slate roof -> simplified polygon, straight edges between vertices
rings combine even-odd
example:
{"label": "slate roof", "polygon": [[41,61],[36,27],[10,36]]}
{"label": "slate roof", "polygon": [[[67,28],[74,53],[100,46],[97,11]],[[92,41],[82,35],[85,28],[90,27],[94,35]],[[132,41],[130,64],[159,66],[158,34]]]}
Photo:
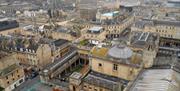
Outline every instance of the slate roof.
{"label": "slate roof", "polygon": [[0,21],[0,31],[4,31],[5,30],[19,27],[19,23],[15,20],[11,20],[13,21]]}
{"label": "slate roof", "polygon": [[163,20],[159,21],[157,20],[155,20],[153,21],[155,25],[162,25],[173,26],[180,27],[180,21],[167,21]]}
{"label": "slate roof", "polygon": [[68,40],[60,39],[58,40],[57,40],[53,42],[55,45],[56,46],[61,46],[66,43],[68,43]]}
{"label": "slate roof", "polygon": [[127,85],[129,81],[116,77],[110,76],[96,72],[92,71],[82,80],[85,82],[89,84],[90,84],[101,87],[115,91],[113,90],[116,89],[117,89],[119,84],[121,84],[125,86]]}
{"label": "slate roof", "polygon": [[[39,45],[39,43],[37,43],[31,38],[29,39],[25,38],[11,37],[0,36],[0,48],[3,49],[4,49],[3,46],[10,50],[11,49],[15,51],[26,51],[26,49],[28,49],[36,51],[38,49]],[[25,45],[26,44],[29,46],[25,47]]]}
{"label": "slate roof", "polygon": [[131,39],[131,43],[132,47],[139,48],[146,48],[148,44],[149,46],[150,42],[154,47],[155,45],[155,41],[156,41],[158,37],[159,36],[152,33],[146,32],[133,32],[134,34]]}
{"label": "slate roof", "polygon": [[137,79],[132,86],[129,91],[179,91],[180,87],[179,86],[180,83],[178,81],[180,76],[179,73],[176,72],[171,69],[148,69],[146,70],[145,70],[139,75]]}
{"label": "slate roof", "polygon": [[142,19],[144,20],[140,20],[135,23],[134,26],[138,28],[142,29],[146,26],[155,26],[162,25],[169,26],[173,26],[180,27],[180,21],[170,21],[160,20],[156,20]]}

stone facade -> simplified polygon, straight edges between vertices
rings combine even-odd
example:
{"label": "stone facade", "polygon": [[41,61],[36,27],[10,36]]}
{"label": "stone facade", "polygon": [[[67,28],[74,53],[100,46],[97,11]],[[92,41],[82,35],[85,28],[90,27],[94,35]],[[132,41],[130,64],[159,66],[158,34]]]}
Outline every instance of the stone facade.
{"label": "stone facade", "polygon": [[6,91],[11,91],[24,82],[24,72],[23,68],[19,66],[19,61],[15,58],[15,54],[8,53],[8,54],[1,51],[0,54],[1,54],[0,61],[0,66],[1,64],[0,68],[1,72],[0,77],[0,86],[4,88],[5,90]]}

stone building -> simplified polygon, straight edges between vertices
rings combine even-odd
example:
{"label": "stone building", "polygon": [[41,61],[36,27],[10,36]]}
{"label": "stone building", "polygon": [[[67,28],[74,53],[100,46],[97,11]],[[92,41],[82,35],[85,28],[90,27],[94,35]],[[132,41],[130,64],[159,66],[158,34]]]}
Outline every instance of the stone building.
{"label": "stone building", "polygon": [[159,38],[160,40],[158,33],[143,32],[139,31],[133,31],[132,33],[131,31],[129,42],[130,44],[129,45],[131,48],[133,50],[143,56],[142,57],[142,58],[144,62],[144,67],[147,68],[152,67],[158,52],[159,48]]}
{"label": "stone building", "polygon": [[84,34],[78,39],[83,40],[85,39],[89,41],[88,42],[94,45],[97,45],[103,41],[106,37],[105,38],[106,32],[103,27],[96,26],[92,26],[94,27],[89,28],[82,32]]}
{"label": "stone building", "polygon": [[0,22],[0,35],[6,35],[14,33],[19,33],[20,32],[19,23],[15,20],[11,20],[4,18],[5,19],[1,19]]}
{"label": "stone building", "polygon": [[51,54],[51,48],[49,44],[37,42],[39,41],[37,39],[29,38],[25,38],[18,36],[20,37],[12,37],[14,38],[2,36],[1,37],[0,40],[1,38],[0,44],[1,44],[0,48],[3,50],[5,50],[13,52],[17,54],[16,56],[17,58],[20,62],[20,64],[24,65],[28,67],[31,66],[29,67],[34,67],[40,69],[44,66],[48,64],[52,61]]}
{"label": "stone building", "polygon": [[180,22],[178,21],[174,21],[158,20],[141,20],[137,22],[134,24],[134,26],[130,29],[133,31],[137,31],[150,32],[157,33],[161,36],[160,37],[172,38],[176,39],[180,39],[180,30],[179,32],[180,26],[179,28],[180,24],[179,26]]}
{"label": "stone building", "polygon": [[17,87],[17,86],[21,85],[24,81],[25,75],[24,77],[24,72],[23,68],[19,65],[19,61],[16,59],[15,54],[5,52],[1,51],[0,52],[0,87],[4,88],[5,91],[11,91]]}
{"label": "stone building", "polygon": [[52,55],[54,59],[62,58],[65,54],[66,56],[66,54],[70,49],[70,42],[68,40],[60,39],[58,40],[53,41],[51,46],[52,50]]}
{"label": "stone building", "polygon": [[90,57],[90,63],[89,63],[91,71],[86,75],[82,74],[75,74],[78,76],[73,76],[73,73],[72,76],[70,78],[70,83],[69,88],[70,86],[70,91],[79,91],[80,88],[80,90],[91,91],[123,91],[126,86],[127,86],[129,81],[133,80],[138,74],[141,69],[142,65],[142,60],[140,55],[136,55],[132,50],[124,45],[115,45],[111,48],[109,48],[101,47],[103,48],[95,47],[91,50]]}
{"label": "stone building", "polygon": [[97,0],[90,0],[92,1],[86,0],[79,0],[78,5],[78,7],[77,7],[81,18],[87,20],[95,20],[97,11]]}
{"label": "stone building", "polygon": [[[54,42],[55,44],[55,48],[56,48],[54,52],[53,51],[54,60],[53,62],[44,67],[44,69],[40,72],[40,76],[41,80],[44,84],[49,84],[55,86],[53,85],[57,86],[61,86],[62,79],[64,78],[68,78],[67,74],[71,73],[74,67],[75,69],[79,64],[80,66],[80,60],[78,60],[79,58],[76,48],[75,48],[71,45],[72,46],[68,45],[69,42],[65,40],[58,40]],[[64,80],[65,82],[67,81],[65,80]]]}
{"label": "stone building", "polygon": [[76,39],[76,32],[74,32],[71,30],[67,28],[63,27],[57,27],[57,29],[56,29],[53,31],[52,31],[51,35],[53,39],[62,39],[72,41]]}
{"label": "stone building", "polygon": [[[132,80],[134,76],[136,76],[140,68],[141,62],[142,61],[140,57],[140,56],[134,54],[132,50],[124,45],[116,45],[109,49],[105,48],[96,48],[92,49],[92,54],[90,63],[92,70],[97,72],[121,78],[128,80]],[[122,68],[123,70],[119,69]]]}

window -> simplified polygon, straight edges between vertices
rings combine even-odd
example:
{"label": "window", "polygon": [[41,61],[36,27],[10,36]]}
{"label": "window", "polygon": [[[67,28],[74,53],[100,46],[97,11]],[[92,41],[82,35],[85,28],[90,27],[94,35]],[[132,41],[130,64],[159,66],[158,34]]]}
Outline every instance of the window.
{"label": "window", "polygon": [[21,75],[18,75],[18,79],[20,76]]}
{"label": "window", "polygon": [[99,67],[103,66],[101,65],[103,64],[99,63]]}
{"label": "window", "polygon": [[166,37],[166,34],[163,35]]}
{"label": "window", "polygon": [[23,79],[22,79],[18,82],[21,83],[23,82]]}
{"label": "window", "polygon": [[14,76],[13,72],[12,75],[13,76]]}
{"label": "window", "polygon": [[113,65],[113,70],[118,70],[118,65],[116,64]]}
{"label": "window", "polygon": [[13,78],[12,80],[14,81],[16,79]]}
{"label": "window", "polygon": [[157,32],[158,32],[157,28],[156,31]]}
{"label": "window", "polygon": [[9,84],[9,81],[6,83]]}
{"label": "window", "polygon": [[18,74],[18,69],[17,72]]}
{"label": "window", "polygon": [[76,91],[76,87],[74,85],[73,87],[73,91]]}

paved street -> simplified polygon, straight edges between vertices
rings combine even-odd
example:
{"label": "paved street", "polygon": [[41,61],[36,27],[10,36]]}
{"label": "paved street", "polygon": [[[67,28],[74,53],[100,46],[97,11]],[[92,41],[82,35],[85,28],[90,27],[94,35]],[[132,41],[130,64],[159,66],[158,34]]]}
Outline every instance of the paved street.
{"label": "paved street", "polygon": [[37,77],[31,80],[30,78],[29,80],[25,82],[14,90],[15,91],[52,91],[52,87],[50,87],[41,83],[40,81],[40,77],[38,75]]}

